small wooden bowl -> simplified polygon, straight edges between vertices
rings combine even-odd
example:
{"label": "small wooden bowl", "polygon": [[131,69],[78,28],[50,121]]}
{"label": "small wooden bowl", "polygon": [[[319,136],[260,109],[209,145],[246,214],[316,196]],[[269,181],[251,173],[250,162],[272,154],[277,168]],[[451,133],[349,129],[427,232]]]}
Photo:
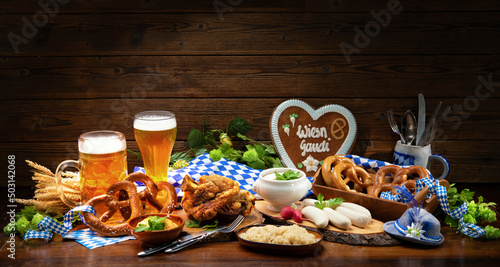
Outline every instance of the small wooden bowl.
{"label": "small wooden bowl", "polygon": [[[153,245],[165,243],[172,241],[178,237],[181,233],[185,225],[185,220],[181,217],[176,215],[165,213],[153,213],[151,214],[146,214],[140,215],[131,219],[128,224],[130,230],[133,236],[137,239],[144,243]],[[166,217],[174,222],[178,226],[167,230],[151,231],[145,231],[136,233],[134,230],[139,222],[140,222],[150,216]]]}

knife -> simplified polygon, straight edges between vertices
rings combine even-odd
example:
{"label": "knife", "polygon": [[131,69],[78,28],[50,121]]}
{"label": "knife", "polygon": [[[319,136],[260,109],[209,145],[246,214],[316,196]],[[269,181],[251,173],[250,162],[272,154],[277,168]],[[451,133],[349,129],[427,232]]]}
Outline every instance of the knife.
{"label": "knife", "polygon": [[192,240],[203,236],[209,234],[214,233],[223,227],[219,227],[216,229],[202,231],[184,236],[170,243],[168,243],[161,245],[160,246],[147,249],[138,253],[137,256],[142,257],[150,255],[163,250],[168,249]]}
{"label": "knife", "polygon": [[422,137],[417,144],[419,146],[424,146],[428,145],[431,134],[432,126],[433,128],[436,121],[436,118],[442,103],[440,100],[437,105],[431,118],[431,123],[428,123],[425,129],[424,133]]}
{"label": "knife", "polygon": [[426,117],[426,110],[425,99],[422,93],[421,92],[418,96],[418,102],[419,106],[418,111],[418,116],[417,135],[415,143],[416,144],[418,144],[424,132],[426,120],[425,115]]}
{"label": "knife", "polygon": [[199,235],[184,242],[180,242],[166,248],[165,253],[171,253],[176,252],[195,243],[211,236],[215,234],[219,230],[215,230],[201,235]]}

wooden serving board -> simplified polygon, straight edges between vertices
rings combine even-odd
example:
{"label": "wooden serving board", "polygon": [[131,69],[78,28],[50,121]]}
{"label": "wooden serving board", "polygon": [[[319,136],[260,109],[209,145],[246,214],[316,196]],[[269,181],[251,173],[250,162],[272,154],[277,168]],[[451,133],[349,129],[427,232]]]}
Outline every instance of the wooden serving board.
{"label": "wooden serving board", "polygon": [[[363,228],[357,227],[353,225],[350,229],[344,230],[336,227],[330,224],[324,229],[319,229],[314,223],[307,221],[300,223],[295,222],[293,219],[287,220],[280,218],[280,213],[272,211],[266,207],[270,204],[266,201],[256,201],[255,208],[262,214],[265,219],[277,224],[297,224],[306,228],[319,230],[323,235],[324,240],[332,242],[354,245],[377,246],[392,246],[400,244],[400,242],[386,234],[383,229],[383,222],[372,218],[372,222],[367,227]],[[301,207],[301,202],[295,203],[300,210]]]}
{"label": "wooden serving board", "polygon": [[[235,232],[239,229],[246,226],[250,225],[259,224],[263,223],[264,220],[262,216],[254,210],[251,214],[247,216],[239,226],[231,233],[217,233],[203,241],[208,243],[221,242],[225,242],[230,241],[237,240]],[[184,227],[183,234],[191,234],[199,232],[206,230],[201,228],[192,228]],[[184,210],[181,209],[173,213],[185,219],[186,221],[189,220],[187,215]],[[226,222],[222,222],[217,225],[221,226],[227,226],[232,222],[230,221]]]}

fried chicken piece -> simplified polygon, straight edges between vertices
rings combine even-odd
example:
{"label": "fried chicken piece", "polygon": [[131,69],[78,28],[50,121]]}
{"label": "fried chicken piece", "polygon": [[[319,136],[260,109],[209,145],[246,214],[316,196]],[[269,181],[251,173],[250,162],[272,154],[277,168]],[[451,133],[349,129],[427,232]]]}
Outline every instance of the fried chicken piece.
{"label": "fried chicken piece", "polygon": [[241,213],[245,216],[249,215],[253,209],[255,198],[251,193],[245,190],[240,190],[239,183],[231,179],[217,175],[201,176],[198,184],[190,177],[186,175],[182,183],[181,188],[184,194],[181,204],[185,212],[188,214],[189,218],[193,218],[200,221],[210,220],[218,215],[236,215]]}

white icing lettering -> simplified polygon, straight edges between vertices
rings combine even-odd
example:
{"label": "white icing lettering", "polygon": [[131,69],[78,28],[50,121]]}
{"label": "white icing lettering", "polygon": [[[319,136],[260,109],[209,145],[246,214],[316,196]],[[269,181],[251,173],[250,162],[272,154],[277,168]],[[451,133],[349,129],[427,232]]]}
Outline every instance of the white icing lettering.
{"label": "white icing lettering", "polygon": [[328,138],[327,128],[323,127],[319,128],[315,127],[311,127],[310,123],[309,125],[302,128],[302,125],[298,125],[298,128],[296,134],[300,139],[309,138]]}
{"label": "white icing lettering", "polygon": [[306,141],[304,140],[302,140],[300,145],[300,149],[302,150],[301,156],[303,156],[303,157],[308,153],[312,152],[317,153],[328,152],[330,151],[329,144],[328,142],[324,141],[320,143],[306,143]]}

